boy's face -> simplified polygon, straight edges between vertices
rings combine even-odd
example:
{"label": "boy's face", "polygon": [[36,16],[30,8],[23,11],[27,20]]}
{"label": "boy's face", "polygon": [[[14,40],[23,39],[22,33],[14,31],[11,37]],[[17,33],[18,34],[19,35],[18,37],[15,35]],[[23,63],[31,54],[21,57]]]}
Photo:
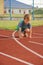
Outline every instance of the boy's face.
{"label": "boy's face", "polygon": [[24,21],[25,24],[28,24],[29,22],[30,21],[26,18]]}

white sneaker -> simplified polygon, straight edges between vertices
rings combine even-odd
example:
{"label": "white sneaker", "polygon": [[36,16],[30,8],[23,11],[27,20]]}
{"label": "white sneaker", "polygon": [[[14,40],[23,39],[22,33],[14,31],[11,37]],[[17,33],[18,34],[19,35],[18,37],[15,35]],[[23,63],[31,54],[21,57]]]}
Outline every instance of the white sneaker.
{"label": "white sneaker", "polygon": [[25,34],[27,38],[28,36],[27,32],[26,34]]}

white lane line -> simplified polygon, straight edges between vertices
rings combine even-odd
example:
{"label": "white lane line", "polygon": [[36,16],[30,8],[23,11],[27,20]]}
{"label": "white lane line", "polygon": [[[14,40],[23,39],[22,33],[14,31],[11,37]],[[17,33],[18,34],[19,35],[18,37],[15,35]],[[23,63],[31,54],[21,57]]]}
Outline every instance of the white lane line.
{"label": "white lane line", "polygon": [[10,38],[8,37],[10,36],[4,35],[0,35],[0,37]]}
{"label": "white lane line", "polygon": [[27,41],[33,44],[35,44],[42,45],[43,47],[43,43],[36,42],[32,41]]}
{"label": "white lane line", "polygon": [[26,61],[20,59],[12,56],[4,53],[2,52],[0,52],[1,55],[5,56],[14,60],[18,61],[27,65],[35,65],[33,64],[32,64]]}
{"label": "white lane line", "polygon": [[31,37],[34,38],[43,38],[43,37]]}
{"label": "white lane line", "polygon": [[32,33],[38,35],[42,35],[43,37],[43,34],[39,33]]}
{"label": "white lane line", "polygon": [[43,58],[43,56],[36,52],[32,50],[24,45],[22,45],[24,44],[20,42],[14,37],[16,36],[14,36],[17,31],[16,31],[12,33],[13,39],[21,46],[32,53],[41,58]]}

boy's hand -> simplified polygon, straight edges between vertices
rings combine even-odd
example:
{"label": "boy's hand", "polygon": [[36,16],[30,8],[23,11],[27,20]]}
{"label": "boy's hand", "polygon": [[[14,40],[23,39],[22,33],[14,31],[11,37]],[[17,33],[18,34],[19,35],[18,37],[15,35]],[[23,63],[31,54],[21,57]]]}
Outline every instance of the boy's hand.
{"label": "boy's hand", "polygon": [[32,36],[29,37],[32,38]]}
{"label": "boy's hand", "polygon": [[24,36],[24,34],[22,33],[20,33],[19,38],[23,38]]}

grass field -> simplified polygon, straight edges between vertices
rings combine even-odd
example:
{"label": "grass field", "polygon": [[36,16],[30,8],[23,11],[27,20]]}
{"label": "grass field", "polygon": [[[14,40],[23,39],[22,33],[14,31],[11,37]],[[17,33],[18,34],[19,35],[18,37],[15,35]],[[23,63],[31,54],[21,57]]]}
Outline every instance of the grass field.
{"label": "grass field", "polygon": [[[12,17],[23,17],[25,15],[23,14],[12,14]],[[3,14],[5,15],[1,15],[1,17],[10,17],[10,14]]]}
{"label": "grass field", "polygon": [[[19,21],[0,21],[0,29],[6,29],[15,30],[17,25],[18,25]],[[43,20],[33,20],[35,21],[31,21],[32,26],[42,26],[43,24]]]}
{"label": "grass field", "polygon": [[[24,14],[12,14],[12,17],[24,17]],[[43,17],[43,14],[34,14],[34,17]],[[3,14],[5,15],[1,15],[0,17],[10,17],[10,14]],[[31,14],[31,16],[32,16],[32,15]]]}

